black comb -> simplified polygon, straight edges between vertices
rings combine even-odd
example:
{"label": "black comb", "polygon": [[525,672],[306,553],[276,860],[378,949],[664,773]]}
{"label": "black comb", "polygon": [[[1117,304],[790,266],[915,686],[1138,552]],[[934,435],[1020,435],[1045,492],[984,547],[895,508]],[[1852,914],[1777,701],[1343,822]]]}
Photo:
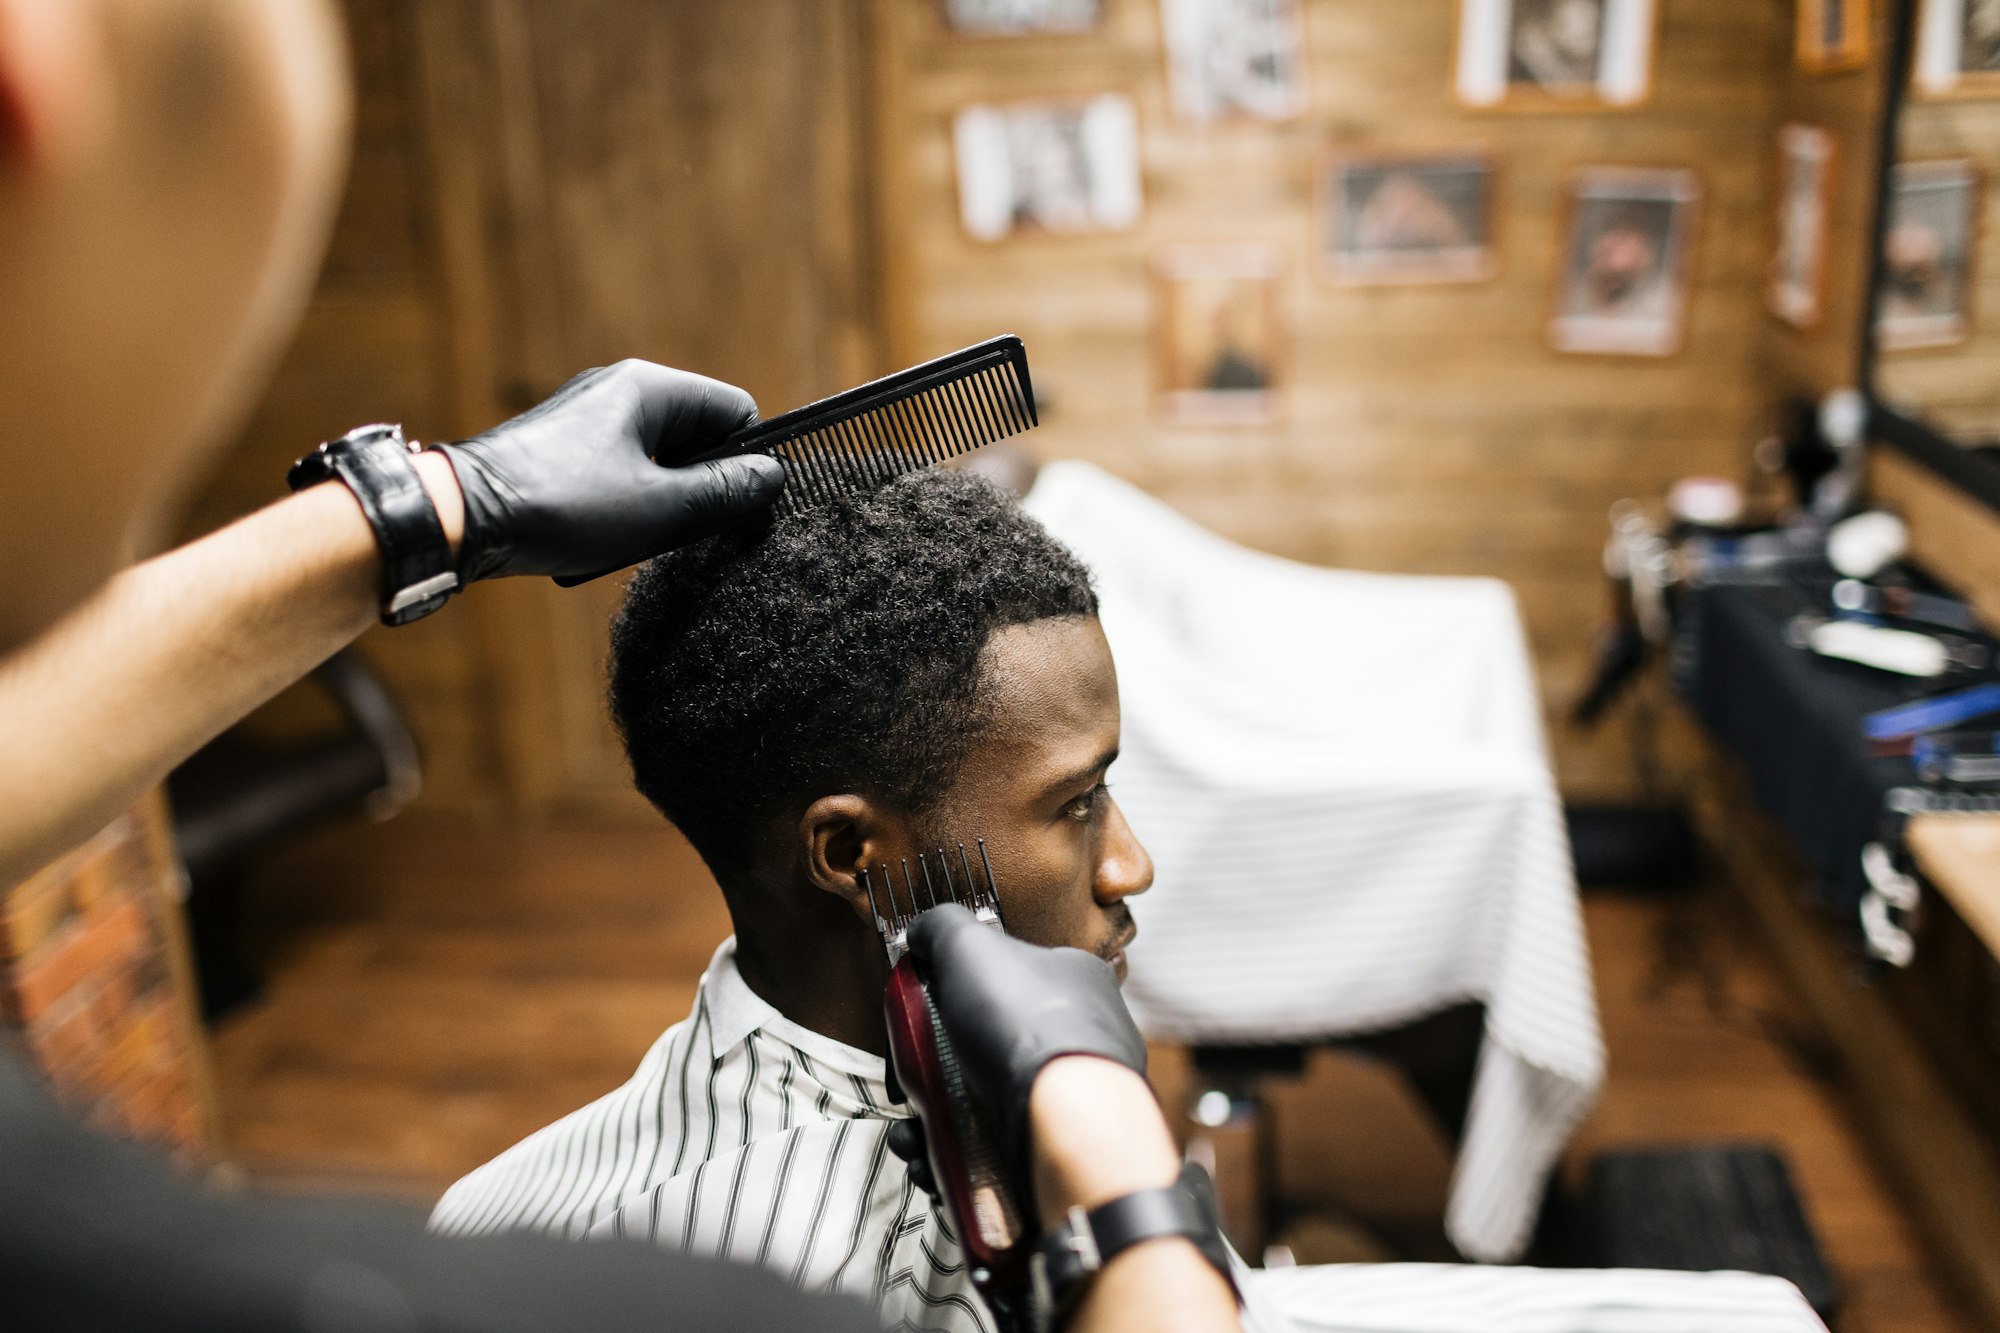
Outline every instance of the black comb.
{"label": "black comb", "polygon": [[[686,465],[759,451],[778,458],[788,476],[774,507],[782,513],[795,513],[840,495],[875,488],[902,474],[940,463],[1038,425],[1024,345],[1018,335],[1001,335],[744,428],[715,449],[683,461]],[[615,571],[607,570],[591,575],[555,577],[558,586],[573,587]]]}
{"label": "black comb", "polygon": [[1035,426],[1037,419],[1025,349],[1018,335],[1001,335],[745,428],[717,449],[691,462],[761,451],[777,458],[787,467],[787,483],[775,505],[781,512],[796,512],[844,494],[873,489],[902,474],[943,462]]}

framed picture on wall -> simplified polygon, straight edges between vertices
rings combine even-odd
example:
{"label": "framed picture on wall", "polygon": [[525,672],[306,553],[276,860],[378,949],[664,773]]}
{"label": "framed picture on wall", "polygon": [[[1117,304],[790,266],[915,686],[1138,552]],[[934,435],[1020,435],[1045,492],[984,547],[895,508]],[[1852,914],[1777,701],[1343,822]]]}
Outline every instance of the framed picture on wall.
{"label": "framed picture on wall", "polygon": [[1978,166],[1968,158],[1906,162],[1895,165],[1883,243],[1884,267],[1877,325],[1879,345],[1890,350],[1958,344],[1969,336],[1973,325],[1972,295],[1980,233],[1979,216],[1983,183]]}
{"label": "framed picture on wall", "polygon": [[1323,161],[1317,183],[1317,256],[1320,273],[1335,284],[1352,285],[1482,281],[1493,276],[1499,267],[1494,238],[1496,173],[1493,159],[1481,151],[1442,153],[1328,157]]}
{"label": "framed picture on wall", "polygon": [[1816,326],[1821,314],[1836,143],[1826,130],[1797,123],[1783,126],[1779,132],[1779,166],[1775,242],[1768,293],[1769,307],[1775,315],[1801,329]]}
{"label": "framed picture on wall", "polygon": [[1282,350],[1278,287],[1283,265],[1275,249],[1262,245],[1180,246],[1157,255],[1152,266],[1156,303],[1156,378],[1160,411],[1167,420],[1184,424],[1261,424],[1278,418]]}
{"label": "framed picture on wall", "polygon": [[1280,122],[1302,115],[1306,105],[1303,33],[1297,0],[1160,0],[1172,100],[1177,116],[1201,124],[1235,117]]}
{"label": "framed picture on wall", "polygon": [[939,0],[946,26],[954,32],[985,36],[1005,36],[1041,33],[1074,33],[1088,31],[1097,26],[1101,8],[1100,0]]}
{"label": "framed picture on wall", "polygon": [[1599,167],[1579,171],[1571,182],[1568,216],[1548,335],[1555,350],[1576,353],[1646,356],[1669,356],[1680,346],[1687,302],[1694,225],[1701,191],[1695,172],[1683,169]]}
{"label": "framed picture on wall", "polygon": [[1923,0],[1913,59],[1913,81],[1918,91],[1932,96],[2000,96],[2000,0]]}
{"label": "framed picture on wall", "polygon": [[1473,107],[1527,107],[1631,106],[1643,102],[1650,91],[1656,13],[1654,0],[1460,0],[1456,88],[1460,100]]}
{"label": "framed picture on wall", "polygon": [[1128,98],[1108,94],[1082,101],[1054,101],[972,106],[959,111],[953,127],[962,224],[969,235],[981,241],[996,241],[1018,232],[1075,233],[1124,229],[1137,223],[1140,211],[1140,170],[1136,111]]}
{"label": "framed picture on wall", "polygon": [[1825,73],[1858,68],[1866,64],[1869,55],[1870,25],[1869,0],[1797,0],[1795,49],[1798,66],[1810,72]]}

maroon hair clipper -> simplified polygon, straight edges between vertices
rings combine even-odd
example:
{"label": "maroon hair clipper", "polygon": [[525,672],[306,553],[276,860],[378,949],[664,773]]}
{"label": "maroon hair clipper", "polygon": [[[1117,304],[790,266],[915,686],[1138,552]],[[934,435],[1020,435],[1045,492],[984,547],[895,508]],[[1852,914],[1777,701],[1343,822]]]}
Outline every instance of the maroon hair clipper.
{"label": "maroon hair clipper", "polygon": [[[956,869],[944,848],[918,855],[915,874],[906,859],[900,864],[901,891],[888,864],[860,873],[891,967],[884,1003],[893,1078],[924,1129],[928,1159],[946,1218],[966,1252],[971,1280],[1004,1325],[1027,1327],[1029,1275],[1028,1261],[1036,1234],[1023,1183],[1010,1179],[990,1118],[967,1094],[951,1045],[906,948],[909,924],[921,913],[944,902],[957,902],[995,930],[1004,929],[990,861],[982,838],[977,844],[982,875],[976,875],[965,845],[958,845]],[[886,915],[877,890],[877,878],[888,908]]]}

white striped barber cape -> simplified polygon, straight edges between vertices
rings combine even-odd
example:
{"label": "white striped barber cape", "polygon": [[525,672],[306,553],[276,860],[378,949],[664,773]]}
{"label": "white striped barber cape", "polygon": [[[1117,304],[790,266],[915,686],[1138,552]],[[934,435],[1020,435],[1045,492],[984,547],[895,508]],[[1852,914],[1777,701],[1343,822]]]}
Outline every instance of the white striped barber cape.
{"label": "white striped barber cape", "polygon": [[[573,1237],[642,1237],[676,1250],[754,1263],[785,1273],[801,1287],[857,1294],[875,1301],[893,1328],[992,1333],[992,1320],[967,1278],[961,1249],[886,1145],[886,1128],[901,1113],[887,1103],[882,1060],[791,1023],[743,983],[729,939],[715,953],[691,1015],[660,1037],[626,1085],[526,1139],[450,1187],[431,1217],[432,1229],[460,1235],[526,1229]],[[1254,1273],[1238,1264],[1246,1333],[1788,1333],[1824,1333],[1795,1288],[1777,1279],[1741,1274],[1578,1272],[1429,1265],[1343,1265]]]}
{"label": "white striped barber cape", "polygon": [[733,938],[717,949],[691,1015],[662,1035],[622,1087],[536,1133],[452,1185],[431,1215],[432,1229],[459,1235],[525,1229],[572,1237],[642,1237],[675,1250],[756,1264],[785,1273],[799,1287],[860,1295],[877,1303],[893,1326],[964,1333],[993,1333],[992,1319],[971,1286],[960,1247],[887,1147],[886,1129],[904,1113],[888,1102],[882,1060],[792,1023],[749,989],[735,966]]}

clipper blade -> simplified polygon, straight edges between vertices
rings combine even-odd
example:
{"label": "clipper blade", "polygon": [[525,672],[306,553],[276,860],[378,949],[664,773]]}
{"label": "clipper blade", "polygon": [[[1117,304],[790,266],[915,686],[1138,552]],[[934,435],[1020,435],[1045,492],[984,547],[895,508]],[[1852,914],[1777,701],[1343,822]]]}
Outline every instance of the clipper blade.
{"label": "clipper blade", "polygon": [[[892,968],[908,951],[907,935],[910,924],[925,911],[947,901],[967,907],[981,923],[1005,931],[998,892],[984,838],[975,840],[981,873],[975,871],[967,846],[961,842],[956,849],[957,869],[952,868],[953,855],[942,847],[918,854],[914,873],[907,858],[900,859],[897,871],[884,862],[860,868],[860,879],[869,901],[875,925]],[[900,897],[897,886],[898,876],[902,881]]]}

